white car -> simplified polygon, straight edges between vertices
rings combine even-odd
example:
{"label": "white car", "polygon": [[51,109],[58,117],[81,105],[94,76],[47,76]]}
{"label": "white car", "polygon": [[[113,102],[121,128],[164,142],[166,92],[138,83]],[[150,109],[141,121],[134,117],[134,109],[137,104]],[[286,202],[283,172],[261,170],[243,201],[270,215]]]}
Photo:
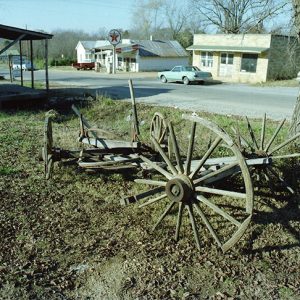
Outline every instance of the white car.
{"label": "white car", "polygon": [[[22,68],[24,71],[29,70],[31,70],[33,66],[33,69],[34,71],[35,69],[34,65],[32,66],[32,63],[29,61],[23,61],[22,64]],[[13,70],[19,70],[21,69],[21,65],[20,62],[13,62],[12,67]]]}

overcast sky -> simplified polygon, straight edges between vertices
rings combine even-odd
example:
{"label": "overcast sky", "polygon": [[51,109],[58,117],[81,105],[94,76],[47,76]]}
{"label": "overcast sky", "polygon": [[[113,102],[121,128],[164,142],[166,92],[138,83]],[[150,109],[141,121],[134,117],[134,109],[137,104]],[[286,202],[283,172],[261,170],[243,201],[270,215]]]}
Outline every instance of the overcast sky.
{"label": "overcast sky", "polygon": [[31,30],[42,30],[50,32],[56,29],[69,29],[82,30],[89,33],[93,33],[97,32],[99,28],[105,28],[108,30],[115,28],[130,29],[132,22],[131,10],[134,4],[135,0],[0,0],[0,23],[5,25],[24,28]]}

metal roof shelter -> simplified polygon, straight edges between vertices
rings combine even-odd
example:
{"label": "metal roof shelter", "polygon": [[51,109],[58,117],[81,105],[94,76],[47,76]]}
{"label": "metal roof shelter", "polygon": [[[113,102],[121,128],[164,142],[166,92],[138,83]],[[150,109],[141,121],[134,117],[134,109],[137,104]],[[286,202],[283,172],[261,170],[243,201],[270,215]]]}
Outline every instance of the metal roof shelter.
{"label": "metal roof shelter", "polygon": [[[23,66],[22,58],[23,54],[22,53],[22,41],[30,41],[30,59],[33,63],[33,40],[45,40],[45,68],[46,86],[47,92],[49,89],[48,64],[48,39],[52,39],[53,35],[41,32],[33,31],[25,29],[18,28],[0,24],[0,38],[6,39],[11,41],[7,46],[0,50],[0,55],[8,49],[17,43],[19,43],[20,65]],[[34,89],[34,77],[33,68],[31,68],[31,85]],[[21,84],[23,87],[23,71],[21,66]],[[10,71],[11,73],[11,66]]]}

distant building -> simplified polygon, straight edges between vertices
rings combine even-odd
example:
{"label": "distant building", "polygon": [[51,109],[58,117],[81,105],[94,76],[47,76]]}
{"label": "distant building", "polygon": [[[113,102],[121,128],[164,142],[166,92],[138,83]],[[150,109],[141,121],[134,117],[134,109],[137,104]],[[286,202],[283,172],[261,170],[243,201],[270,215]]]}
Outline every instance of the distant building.
{"label": "distant building", "polygon": [[193,45],[186,49],[193,51],[193,64],[203,70],[211,72],[214,78],[225,81],[244,82],[249,82],[253,83],[260,82],[264,82],[268,80],[295,78],[300,68],[300,50],[297,38],[288,36],[268,34],[195,34]]}
{"label": "distant building", "polygon": [[[117,65],[117,69],[125,71],[137,72],[142,71],[155,71],[166,70],[172,68],[176,65],[187,65],[189,60],[189,55],[185,49],[176,41],[164,40],[166,41],[156,40],[135,40],[123,39],[121,43],[116,46]],[[77,52],[77,58],[78,62],[89,62],[93,61],[98,62],[103,66],[109,68],[113,60],[113,46],[107,41],[79,41],[76,48]]]}

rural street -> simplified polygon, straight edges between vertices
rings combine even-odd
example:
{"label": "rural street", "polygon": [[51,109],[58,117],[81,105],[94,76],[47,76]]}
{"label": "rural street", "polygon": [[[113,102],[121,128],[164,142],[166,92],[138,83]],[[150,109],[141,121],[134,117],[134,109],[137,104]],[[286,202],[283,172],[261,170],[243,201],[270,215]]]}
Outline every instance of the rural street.
{"label": "rural street", "polygon": [[[88,90],[92,93],[97,92],[121,100],[130,98],[128,83],[128,78],[132,79],[135,90],[136,101],[150,104],[175,107],[195,111],[200,111],[202,110],[210,112],[231,115],[247,115],[250,117],[261,117],[265,111],[268,117],[274,119],[291,118],[293,110],[299,90],[299,87],[256,87],[243,84],[236,84],[228,83],[204,85],[190,85],[186,86],[179,83],[168,83],[164,84],[155,78],[156,73],[127,73],[113,74],[97,73],[93,71],[62,71],[49,69],[49,73],[50,85],[62,85],[80,91],[83,89]],[[43,71],[35,71],[35,79],[44,81],[45,75]],[[25,78],[29,78],[29,72],[25,72]]]}

